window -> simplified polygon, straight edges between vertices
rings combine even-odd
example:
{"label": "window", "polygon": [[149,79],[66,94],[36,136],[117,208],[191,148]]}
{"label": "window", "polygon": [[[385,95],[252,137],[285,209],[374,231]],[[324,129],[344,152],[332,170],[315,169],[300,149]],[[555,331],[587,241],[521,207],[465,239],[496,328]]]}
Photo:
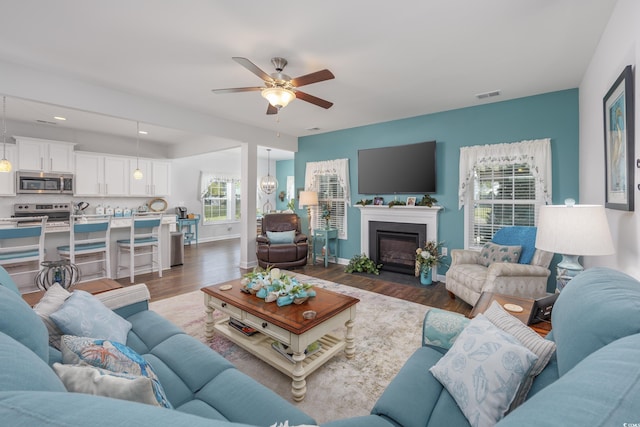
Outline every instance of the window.
{"label": "window", "polygon": [[471,223],[469,229],[471,234],[468,236],[469,248],[479,248],[491,239],[496,231],[506,226],[517,225],[522,226],[534,226],[536,222],[536,215],[538,204],[535,187],[534,178],[528,165],[521,164],[476,168],[474,175],[473,208],[473,215],[470,215]]}
{"label": "window", "polygon": [[523,226],[535,226],[537,222],[537,214],[539,206],[551,202],[551,160],[550,139],[513,143],[465,147],[461,148],[460,161],[460,175],[459,204],[465,208],[465,248],[478,249],[485,243],[491,240],[496,231],[504,227],[516,225]]}
{"label": "window", "polygon": [[202,192],[203,223],[210,223],[228,221],[235,221],[240,219],[241,195],[240,180],[231,178],[219,177],[209,174],[203,173],[201,182]]}
{"label": "window", "polygon": [[306,166],[305,179],[305,189],[312,191],[316,191],[318,194],[319,205],[311,208],[312,218],[312,228],[316,229],[327,226],[323,217],[323,209],[327,208],[330,214],[329,226],[338,229],[338,237],[341,239],[347,239],[347,207],[350,203],[349,169],[348,164],[348,159],[339,159],[334,160],[315,162],[308,162]]}
{"label": "window", "polygon": [[312,216],[312,229],[323,228],[326,226],[326,221],[323,217],[324,212],[328,212],[330,216],[329,221],[329,227],[337,229],[346,234],[343,228],[343,221],[346,215],[346,206],[344,190],[339,183],[337,175],[329,174],[325,175],[320,175],[316,177],[317,188],[319,205],[311,208]]}

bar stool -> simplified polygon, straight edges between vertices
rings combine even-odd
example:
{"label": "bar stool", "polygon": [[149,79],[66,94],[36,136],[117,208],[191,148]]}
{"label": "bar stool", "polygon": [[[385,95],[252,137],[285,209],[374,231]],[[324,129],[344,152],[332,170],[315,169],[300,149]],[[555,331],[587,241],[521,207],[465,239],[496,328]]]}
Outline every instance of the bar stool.
{"label": "bar stool", "polygon": [[[150,261],[149,265],[152,273],[154,270],[154,265],[157,266],[159,277],[162,277],[162,263],[161,248],[160,227],[162,218],[162,214],[136,214],[132,219],[129,239],[117,240],[118,249],[117,250],[118,278],[120,278],[120,270],[128,270],[131,283],[134,284],[134,279],[136,267],[135,259],[142,256],[146,257],[150,255]],[[122,255],[128,256],[129,260],[128,264],[123,264]]]}
{"label": "bar stool", "polygon": [[[67,259],[80,270],[81,282],[91,279],[105,278],[111,278],[110,238],[111,224],[111,216],[107,215],[72,215],[70,218],[70,244],[57,247],[59,258]],[[86,274],[88,270],[83,267],[94,264],[101,264],[101,269],[94,273]],[[97,259],[89,255],[102,255]]]}
{"label": "bar stool", "polygon": [[[19,276],[27,274],[34,275],[31,279],[35,279],[35,275],[39,272],[41,264],[45,258],[44,238],[47,216],[41,216],[39,217],[7,218],[0,218],[0,265],[4,267],[15,267],[8,270],[11,277],[15,279]],[[34,262],[38,264],[33,268],[24,270],[19,268]],[[29,284],[34,284],[35,280],[29,280]],[[15,281],[20,284],[20,281],[16,280]]]}

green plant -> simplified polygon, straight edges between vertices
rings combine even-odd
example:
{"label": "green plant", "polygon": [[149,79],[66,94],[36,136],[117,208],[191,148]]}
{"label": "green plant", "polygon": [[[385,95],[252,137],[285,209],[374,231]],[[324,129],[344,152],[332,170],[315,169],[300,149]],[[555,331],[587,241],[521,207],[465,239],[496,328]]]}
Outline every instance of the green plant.
{"label": "green plant", "polygon": [[290,199],[290,200],[287,205],[287,209],[291,210],[293,211],[295,207],[295,199]]}
{"label": "green plant", "polygon": [[356,205],[360,205],[365,206],[369,205],[373,203],[373,200],[371,199],[363,199],[356,202]]}
{"label": "green plant", "polygon": [[418,206],[423,206],[432,207],[433,204],[437,202],[437,199],[436,199],[429,195],[426,195],[415,204]]}
{"label": "green plant", "polygon": [[404,201],[398,200],[394,200],[390,202],[389,203],[388,205],[391,209],[391,207],[396,206],[406,206],[406,202]]}
{"label": "green plant", "polygon": [[376,265],[374,261],[369,258],[364,254],[359,255],[354,255],[345,269],[345,272],[350,273],[358,272],[371,273],[379,276],[379,270],[382,266],[382,264]]}
{"label": "green plant", "polygon": [[426,267],[431,268],[439,264],[445,264],[443,260],[444,257],[441,253],[442,242],[427,241],[423,248],[417,248],[416,253],[416,261],[419,267],[419,268]]}

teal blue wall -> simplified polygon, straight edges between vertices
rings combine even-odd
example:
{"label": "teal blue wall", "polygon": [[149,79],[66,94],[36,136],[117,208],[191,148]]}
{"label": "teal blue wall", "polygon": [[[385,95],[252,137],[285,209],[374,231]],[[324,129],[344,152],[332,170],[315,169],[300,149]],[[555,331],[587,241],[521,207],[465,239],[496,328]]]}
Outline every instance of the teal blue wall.
{"label": "teal blue wall", "polygon": [[282,190],[286,194],[287,176],[294,176],[294,160],[281,160],[276,162],[276,178],[278,182],[278,187],[276,191],[276,210],[283,210],[287,209],[287,203],[290,201],[286,199],[286,196],[284,201],[280,201],[279,195]]}
{"label": "teal blue wall", "polygon": [[[437,193],[432,194],[445,209],[439,213],[438,237],[449,248],[463,248],[463,210],[458,210],[458,181],[459,149],[464,146],[503,143],[545,138],[551,138],[553,185],[553,204],[561,203],[567,196],[579,200],[578,163],[579,141],[578,88],[534,96],[360,127],[299,138],[299,150],[295,156],[295,178],[297,187],[303,187],[306,162],[344,158],[349,158],[352,204],[363,198],[372,197],[358,194],[357,161],[357,150],[363,148],[391,146],[433,140],[437,140]],[[347,259],[360,252],[360,217],[358,208],[352,206],[348,210],[348,239],[340,241],[340,258]],[[306,213],[299,209],[298,214],[306,223]],[[383,195],[386,203],[393,199],[393,195]],[[400,195],[399,200],[406,200],[407,195]]]}

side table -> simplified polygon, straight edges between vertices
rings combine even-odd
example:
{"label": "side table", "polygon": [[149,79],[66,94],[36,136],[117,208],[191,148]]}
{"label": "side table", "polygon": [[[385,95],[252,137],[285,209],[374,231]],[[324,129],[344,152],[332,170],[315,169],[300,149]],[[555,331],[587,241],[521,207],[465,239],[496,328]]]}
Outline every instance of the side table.
{"label": "side table", "polygon": [[323,253],[324,259],[324,266],[328,267],[328,258],[332,255],[337,263],[338,239],[338,230],[335,228],[327,228],[325,229],[315,229],[313,232],[313,265],[316,261],[316,255],[319,248]]}
{"label": "side table", "polygon": [[[523,311],[519,313],[508,311],[507,312],[520,320],[526,325],[529,319],[534,300],[525,298],[489,292],[483,292],[468,317],[472,318],[488,309],[492,302],[497,301],[502,307],[505,304],[514,304],[522,307]],[[547,335],[552,328],[551,323],[544,321],[527,326],[543,337]]]}
{"label": "side table", "polygon": [[[200,219],[200,214],[194,214],[194,218],[177,219],[178,227],[178,231],[182,232],[184,226],[187,230],[184,234],[184,244],[189,244],[190,246],[193,241],[198,245],[198,230]],[[195,234],[192,230],[193,226],[195,229]]]}

